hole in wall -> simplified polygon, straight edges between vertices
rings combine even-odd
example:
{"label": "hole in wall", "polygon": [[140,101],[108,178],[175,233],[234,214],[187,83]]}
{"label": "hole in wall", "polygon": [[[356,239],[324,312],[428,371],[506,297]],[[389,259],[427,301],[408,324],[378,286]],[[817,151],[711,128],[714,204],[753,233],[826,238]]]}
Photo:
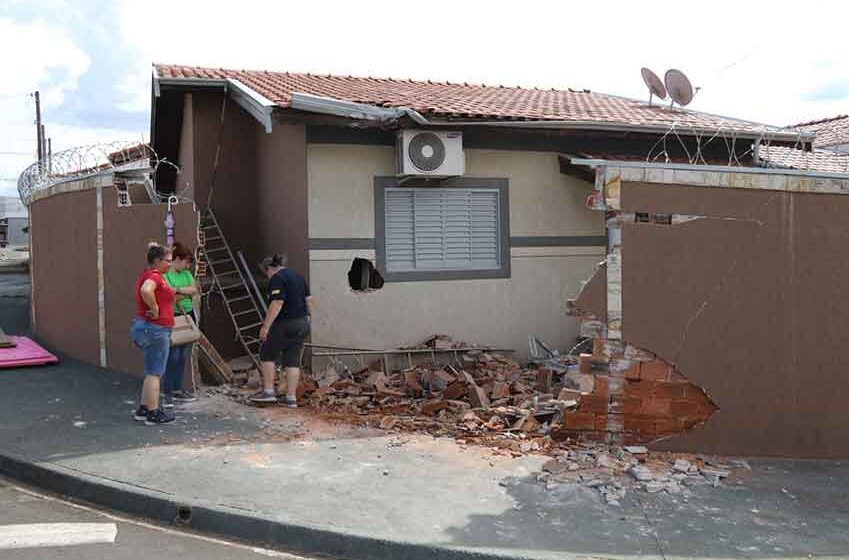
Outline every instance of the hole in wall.
{"label": "hole in wall", "polygon": [[374,265],[370,260],[358,257],[353,260],[351,267],[348,273],[348,280],[350,288],[357,292],[368,292],[377,290],[383,287],[384,283],[384,279]]}

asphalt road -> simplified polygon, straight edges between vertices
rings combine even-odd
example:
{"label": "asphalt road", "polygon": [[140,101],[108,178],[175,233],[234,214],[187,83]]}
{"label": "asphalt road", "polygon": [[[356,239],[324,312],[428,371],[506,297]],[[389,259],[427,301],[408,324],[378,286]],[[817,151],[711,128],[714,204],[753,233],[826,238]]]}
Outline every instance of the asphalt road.
{"label": "asphalt road", "polygon": [[0,557],[4,560],[136,560],[140,558],[173,558],[183,560],[255,560],[273,558],[288,560],[313,560],[303,557],[216,540],[118,517],[40,494],[14,485],[0,478]]}

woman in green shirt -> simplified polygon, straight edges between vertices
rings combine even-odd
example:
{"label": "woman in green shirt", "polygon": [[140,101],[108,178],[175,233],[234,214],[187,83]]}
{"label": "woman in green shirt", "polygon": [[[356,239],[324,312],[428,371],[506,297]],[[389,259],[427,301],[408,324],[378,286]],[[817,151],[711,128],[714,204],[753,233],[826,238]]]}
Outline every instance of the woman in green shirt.
{"label": "woman in green shirt", "polygon": [[[197,294],[197,290],[194,277],[191,271],[193,260],[193,254],[179,243],[175,243],[172,252],[173,263],[170,270],[163,275],[165,280],[176,292],[174,307],[174,315],[189,315],[196,321],[193,306],[193,296]],[[174,403],[189,402],[197,400],[193,392],[182,389],[186,358],[191,353],[192,343],[176,346],[171,346],[165,374],[163,378],[163,407],[168,408],[173,407]]]}

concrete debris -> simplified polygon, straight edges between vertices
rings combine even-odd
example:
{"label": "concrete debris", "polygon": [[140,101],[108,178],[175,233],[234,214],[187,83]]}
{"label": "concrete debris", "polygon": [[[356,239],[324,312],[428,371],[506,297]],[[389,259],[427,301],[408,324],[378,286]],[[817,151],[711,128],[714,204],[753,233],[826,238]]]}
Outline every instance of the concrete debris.
{"label": "concrete debris", "polygon": [[[300,391],[309,407],[320,412],[369,418],[369,424],[389,430],[426,432],[438,436],[461,437],[470,442],[488,445],[495,441],[509,452],[523,453],[547,450],[558,445],[547,437],[552,428],[562,422],[563,413],[579,405],[581,393],[567,387],[565,377],[551,370],[522,366],[504,354],[468,343],[455,341],[444,335],[435,335],[408,349],[463,349],[461,353],[426,357],[432,361],[415,364],[401,371],[383,372],[383,362],[374,362],[370,366],[343,376],[337,372],[338,365],[318,372],[303,382]],[[535,439],[546,440],[545,444],[533,443]]]}
{"label": "concrete debris", "polygon": [[[604,443],[590,444],[580,444],[562,445],[551,453],[555,457],[545,462],[538,479],[548,490],[568,484],[575,484],[595,489],[609,506],[620,506],[627,490],[645,492],[651,494],[681,495],[686,498],[691,496],[691,488],[697,486],[718,486],[718,475],[713,474],[711,467],[707,467],[701,459],[688,455],[659,452],[650,452],[641,446],[628,446],[637,451],[633,453],[626,449]],[[681,471],[686,465],[686,472]]]}
{"label": "concrete debris", "polygon": [[673,465],[673,470],[677,471],[681,473],[688,473],[693,466],[690,462],[685,459],[677,459]]}
{"label": "concrete debris", "polygon": [[633,465],[628,471],[637,481],[644,482],[649,482],[653,481],[654,477],[650,469],[640,465]]}
{"label": "concrete debris", "polygon": [[[428,362],[412,363],[401,371],[384,372],[384,362],[377,361],[359,371],[351,371],[337,364],[306,378],[297,389],[305,409],[359,426],[378,428],[396,433],[413,432],[453,438],[460,446],[476,445],[488,448],[494,456],[517,457],[530,453],[550,455],[538,478],[545,488],[552,489],[569,483],[594,488],[608,505],[619,507],[630,491],[688,496],[693,486],[717,486],[736,469],[751,469],[745,461],[728,461],[699,456],[652,452],[642,445],[617,446],[605,441],[578,441],[562,436],[562,428],[577,407],[589,403],[596,380],[595,374],[578,371],[579,362],[570,356],[551,358],[536,366],[523,366],[502,353],[435,334],[412,349],[463,349],[443,356],[427,353],[421,354]],[[239,402],[247,403],[253,370],[237,373],[234,385],[215,388]],[[556,359],[559,367],[550,367]]]}
{"label": "concrete debris", "polygon": [[648,453],[648,449],[644,446],[626,446],[622,449],[627,452],[634,455],[644,455]]}

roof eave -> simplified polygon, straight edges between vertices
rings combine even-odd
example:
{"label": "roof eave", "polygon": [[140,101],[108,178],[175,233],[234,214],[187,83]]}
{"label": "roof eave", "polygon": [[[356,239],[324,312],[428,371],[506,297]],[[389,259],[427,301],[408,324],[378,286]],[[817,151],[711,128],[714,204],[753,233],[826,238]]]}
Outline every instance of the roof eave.
{"label": "roof eave", "polygon": [[[312,112],[341,116],[356,119],[355,113],[367,113],[373,119],[394,113],[396,117],[400,111],[406,112],[418,124],[431,126],[450,127],[482,126],[529,129],[590,130],[614,132],[657,133],[675,132],[680,135],[695,136],[719,134],[723,129],[690,126],[678,124],[670,125],[637,124],[578,120],[436,120],[424,117],[409,108],[385,108],[370,104],[361,104],[295,92],[293,98],[301,98],[302,106],[292,106],[292,108]],[[226,88],[233,85],[237,93],[233,96],[235,100],[265,126],[266,131],[270,132],[271,114],[274,107],[287,108],[287,106],[274,103],[238,80],[207,78],[158,77],[154,66],[154,89],[157,95],[161,86],[203,88]],[[763,130],[758,132],[736,130],[728,127],[727,133],[738,139],[789,142],[811,144],[816,134],[800,131]]]}
{"label": "roof eave", "polygon": [[573,165],[588,167],[594,169],[605,167],[611,167],[676,170],[729,173],[770,174],[816,177],[832,179],[849,179],[849,173],[841,173],[780,167],[754,167],[707,165],[638,161],[628,161],[578,157],[568,154],[559,154]]}
{"label": "roof eave", "polygon": [[255,90],[236,79],[191,78],[167,78],[159,77],[154,70],[154,94],[159,97],[162,86],[169,87],[179,87],[219,90],[229,93],[233,100],[249,113],[263,126],[266,133],[272,132],[273,124],[272,113],[277,104],[260,94]]}
{"label": "roof eave", "polygon": [[[638,125],[626,123],[620,123],[579,120],[528,120],[524,121],[508,120],[466,120],[462,121],[452,120],[438,120],[430,119],[430,124],[434,126],[484,126],[510,128],[521,128],[569,130],[589,130],[613,132],[652,133],[664,133],[672,131],[680,135],[695,136],[714,135],[723,130],[707,127],[696,127],[684,125]],[[737,139],[808,143],[813,142],[815,134],[805,133],[774,131],[751,132],[731,129],[727,129],[728,134],[732,134]]]}

